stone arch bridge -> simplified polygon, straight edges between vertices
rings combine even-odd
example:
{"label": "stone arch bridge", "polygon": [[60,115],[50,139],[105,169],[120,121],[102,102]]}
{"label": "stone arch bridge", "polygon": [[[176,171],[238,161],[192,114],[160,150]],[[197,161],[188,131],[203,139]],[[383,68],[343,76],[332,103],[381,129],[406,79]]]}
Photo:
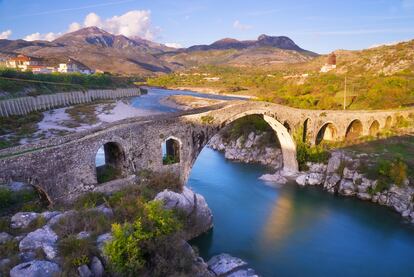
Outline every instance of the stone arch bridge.
{"label": "stone arch bridge", "polygon": [[[314,144],[326,140],[341,140],[348,137],[355,138],[359,136],[374,135],[380,131],[414,115],[414,110],[388,111],[326,111],[297,109],[270,103],[250,101],[230,101],[222,104],[171,115],[132,118],[78,133],[11,148],[0,151],[0,181],[16,180],[28,182],[44,192],[52,202],[62,202],[69,201],[85,191],[92,191],[98,189],[95,157],[98,149],[104,145],[108,151],[106,160],[116,165],[125,178],[143,170],[158,172],[171,171],[178,175],[182,183],[186,182],[192,167],[200,152],[210,139],[224,127],[235,120],[248,115],[262,115],[276,133],[282,148],[284,170],[297,171],[296,148],[292,134],[300,132],[301,139],[306,140]],[[168,164],[163,163],[163,151],[161,146],[168,138],[178,142],[176,150],[180,155],[176,163]]]}

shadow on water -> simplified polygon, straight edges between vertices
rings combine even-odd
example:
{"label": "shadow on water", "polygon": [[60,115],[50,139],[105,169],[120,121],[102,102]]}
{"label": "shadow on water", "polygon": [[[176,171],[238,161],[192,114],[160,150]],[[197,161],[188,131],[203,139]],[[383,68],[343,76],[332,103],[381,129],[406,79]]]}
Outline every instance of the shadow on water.
{"label": "shadow on water", "polygon": [[234,163],[225,160],[222,154],[206,148],[199,157],[190,176],[189,184],[195,191],[204,195],[214,215],[214,230],[194,240],[192,244],[198,247],[202,256],[206,259],[220,253],[228,253],[246,260],[258,273],[264,276],[347,276],[413,276],[414,266],[412,259],[414,251],[414,227],[403,220],[398,214],[385,207],[353,198],[334,196],[316,187],[302,188],[294,184],[275,187],[268,186],[257,178],[267,171],[265,167]]}

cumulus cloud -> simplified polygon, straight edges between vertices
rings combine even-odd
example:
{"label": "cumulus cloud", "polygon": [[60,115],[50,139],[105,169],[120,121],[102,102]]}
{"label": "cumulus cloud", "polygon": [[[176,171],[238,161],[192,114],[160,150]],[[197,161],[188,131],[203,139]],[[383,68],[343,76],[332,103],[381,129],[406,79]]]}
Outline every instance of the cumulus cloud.
{"label": "cumulus cloud", "polygon": [[234,21],[233,26],[235,29],[242,30],[247,30],[252,28],[252,26],[244,24],[242,24],[239,20],[235,20],[237,21]]}
{"label": "cumulus cloud", "polygon": [[38,32],[28,35],[26,37],[22,38],[27,41],[44,40],[51,41],[62,35],[62,33],[61,32],[57,33],[50,32],[48,33],[42,34]]}
{"label": "cumulus cloud", "polygon": [[0,39],[8,39],[12,33],[12,31],[10,30],[5,30],[7,31],[0,32]]}
{"label": "cumulus cloud", "polygon": [[173,48],[182,48],[182,45],[178,43],[165,43],[165,46]]}
{"label": "cumulus cloud", "polygon": [[52,33],[52,32],[45,34],[36,33],[29,35],[24,38],[26,40],[53,40],[66,33],[76,31],[84,27],[96,26],[104,30],[117,35],[124,35],[128,37],[140,37],[149,40],[153,40],[158,30],[151,25],[151,12],[148,10],[132,10],[121,15],[103,19],[95,13],[89,13],[85,18],[82,24],[77,22],[74,22],[70,24],[66,32]]}

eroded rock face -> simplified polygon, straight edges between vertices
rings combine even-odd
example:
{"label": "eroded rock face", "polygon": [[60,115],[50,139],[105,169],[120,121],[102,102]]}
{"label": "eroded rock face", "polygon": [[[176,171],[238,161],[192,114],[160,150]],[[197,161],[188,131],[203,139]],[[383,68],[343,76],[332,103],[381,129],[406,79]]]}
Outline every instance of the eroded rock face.
{"label": "eroded rock face", "polygon": [[47,261],[34,260],[34,261],[29,262],[17,265],[10,272],[10,277],[51,277],[60,276],[61,271],[58,265],[54,263]]}
{"label": "eroded rock face", "polygon": [[272,183],[280,185],[285,184],[288,182],[287,178],[282,175],[280,171],[275,172],[277,173],[271,174],[265,174],[260,177],[259,178],[259,179],[269,183]]}
{"label": "eroded rock face", "polygon": [[247,267],[248,265],[247,263],[239,258],[234,257],[228,254],[221,254],[211,258],[208,262],[208,266],[209,270],[213,272],[217,276],[227,276],[225,277],[234,276],[232,277],[241,276],[257,276],[254,271],[254,270]]}
{"label": "eroded rock face", "polygon": [[224,140],[220,134],[213,137],[209,143],[209,147],[213,149],[218,150],[224,152],[226,159],[240,161],[246,163],[258,163],[271,166],[274,168],[282,168],[282,154],[281,149],[276,147],[266,146],[261,146],[261,139],[267,134],[256,134],[252,131],[245,140],[244,137],[239,137],[237,140],[228,142]]}
{"label": "eroded rock face", "polygon": [[209,208],[203,196],[195,193],[185,186],[182,193],[177,193],[169,190],[165,190],[157,194],[154,200],[163,201],[165,209],[172,209],[176,208],[184,212],[187,217],[187,225],[185,229],[186,235],[186,239],[190,239],[194,238],[211,229],[213,225],[212,219],[213,219],[211,210]]}
{"label": "eroded rock face", "polygon": [[19,244],[19,248],[21,252],[29,251],[33,251],[40,248],[43,250],[46,255],[46,257],[50,260],[54,259],[57,255],[57,249],[56,244],[58,237],[56,233],[48,226],[44,226],[43,228],[38,229],[33,232],[29,233],[25,238],[21,240]]}
{"label": "eroded rock face", "polygon": [[311,186],[320,185],[324,182],[325,178],[325,175],[322,173],[314,173],[313,172],[309,173],[300,175],[296,178],[296,181],[299,185],[304,186],[309,185]]}
{"label": "eroded rock face", "polygon": [[11,219],[11,226],[13,229],[26,228],[35,220],[40,216],[40,214],[33,212],[20,212],[13,215],[13,217]]}

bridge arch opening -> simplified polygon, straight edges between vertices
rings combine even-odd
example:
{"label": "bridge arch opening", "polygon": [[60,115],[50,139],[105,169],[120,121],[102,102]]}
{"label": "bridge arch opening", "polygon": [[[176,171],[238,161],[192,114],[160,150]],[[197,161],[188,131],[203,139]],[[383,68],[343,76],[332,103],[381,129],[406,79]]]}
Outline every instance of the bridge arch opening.
{"label": "bridge arch opening", "polygon": [[98,184],[105,183],[109,181],[117,179],[122,177],[122,172],[124,167],[125,159],[125,154],[120,144],[116,142],[107,142],[99,148],[97,152],[95,157],[96,175]]}
{"label": "bridge arch opening", "polygon": [[221,125],[222,128],[227,126],[231,124],[237,120],[250,116],[254,116],[259,117],[264,121],[266,125],[270,126],[276,136],[276,144],[280,147],[282,154],[282,164],[284,171],[289,172],[298,172],[298,163],[296,157],[296,146],[292,137],[289,132],[288,126],[290,128],[289,123],[285,122],[286,126],[273,117],[266,115],[264,111],[258,110],[253,110],[238,114],[226,119]]}
{"label": "bridge arch opening", "polygon": [[329,122],[323,125],[318,132],[318,135],[317,133],[315,144],[318,145],[325,141],[327,141],[329,142],[337,140],[337,129],[333,123]]}
{"label": "bridge arch opening", "polygon": [[389,115],[386,119],[385,123],[385,127],[386,129],[390,129],[392,126],[392,117],[390,116]]}
{"label": "bridge arch opening", "polygon": [[379,134],[380,126],[379,122],[376,120],[374,120],[371,124],[370,128],[369,129],[369,135],[375,137]]}
{"label": "bridge arch opening", "polygon": [[302,140],[303,142],[307,142],[308,140],[308,135],[310,124],[310,120],[308,117],[304,122],[303,127],[303,131]]}
{"label": "bridge arch opening", "polygon": [[345,136],[345,140],[350,141],[354,140],[362,136],[363,132],[363,126],[361,121],[357,119],[355,119],[348,125]]}
{"label": "bridge arch opening", "polygon": [[181,143],[178,139],[173,137],[169,137],[169,138],[165,140],[162,144],[162,157],[163,165],[168,165],[175,164],[180,162],[180,147]]}

